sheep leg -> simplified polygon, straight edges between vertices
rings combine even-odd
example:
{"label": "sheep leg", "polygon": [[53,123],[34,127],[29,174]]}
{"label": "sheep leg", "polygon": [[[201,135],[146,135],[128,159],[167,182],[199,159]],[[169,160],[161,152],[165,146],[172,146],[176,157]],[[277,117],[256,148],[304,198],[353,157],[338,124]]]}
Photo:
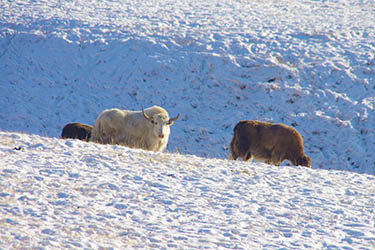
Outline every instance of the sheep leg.
{"label": "sheep leg", "polygon": [[249,161],[253,156],[249,150],[247,153],[242,156],[242,160],[245,161]]}
{"label": "sheep leg", "polygon": [[272,153],[272,157],[270,161],[271,161],[273,165],[277,166],[281,166],[279,165],[281,164],[283,160],[283,156],[281,152],[277,151],[273,151]]}

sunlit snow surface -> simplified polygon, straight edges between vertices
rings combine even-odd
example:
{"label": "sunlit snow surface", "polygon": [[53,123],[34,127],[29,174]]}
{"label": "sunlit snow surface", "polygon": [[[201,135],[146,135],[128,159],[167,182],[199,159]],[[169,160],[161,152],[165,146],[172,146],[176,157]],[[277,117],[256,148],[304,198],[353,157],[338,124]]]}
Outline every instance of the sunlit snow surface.
{"label": "sunlit snow surface", "polygon": [[76,140],[63,140],[20,134],[0,132],[0,247],[4,249],[17,249],[25,247],[46,249],[65,248],[97,249],[102,248],[125,249],[141,248],[152,249],[371,249],[375,244],[375,209],[374,176],[343,171],[311,169],[303,167],[276,167],[263,164],[253,164],[177,154],[155,153],[129,149],[124,147],[87,143]]}
{"label": "sunlit snow surface", "polygon": [[[0,153],[0,249],[39,248],[113,248],[242,249],[375,249],[375,185],[375,17],[375,4],[371,1],[317,0],[175,1],[74,1],[14,1],[0,1]],[[57,139],[64,124],[78,121],[92,125],[103,110],[109,108],[140,110],[142,106],[161,105],[173,116],[180,112],[181,118],[172,125],[167,153],[154,153],[117,146],[105,146],[77,141]],[[287,166],[277,168],[263,164],[226,161],[235,123],[245,118],[284,123],[297,129],[302,134],[306,153],[313,160],[312,169]]]}

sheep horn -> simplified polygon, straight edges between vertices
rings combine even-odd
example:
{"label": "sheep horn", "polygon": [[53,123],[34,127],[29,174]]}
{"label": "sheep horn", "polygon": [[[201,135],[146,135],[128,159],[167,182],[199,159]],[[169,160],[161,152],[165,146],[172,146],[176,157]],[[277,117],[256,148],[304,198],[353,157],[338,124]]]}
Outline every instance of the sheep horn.
{"label": "sheep horn", "polygon": [[177,120],[180,116],[179,112],[176,117],[172,118],[170,118],[169,123],[172,123]]}
{"label": "sheep horn", "polygon": [[144,112],[144,105],[142,105],[142,110],[143,116],[144,116],[146,120],[151,121],[153,120]]}

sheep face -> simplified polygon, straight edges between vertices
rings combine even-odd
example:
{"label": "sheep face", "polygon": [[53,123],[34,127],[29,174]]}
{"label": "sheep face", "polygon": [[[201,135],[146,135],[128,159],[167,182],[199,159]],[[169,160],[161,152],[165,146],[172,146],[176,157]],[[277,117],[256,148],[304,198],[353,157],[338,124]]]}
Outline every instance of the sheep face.
{"label": "sheep face", "polygon": [[304,156],[302,157],[297,159],[296,161],[296,165],[302,166],[311,167],[311,158],[306,156]]}
{"label": "sheep face", "polygon": [[170,132],[170,127],[171,123],[169,118],[163,115],[156,115],[152,117],[150,117],[149,121],[152,127],[153,135],[158,138],[161,139],[168,139]]}

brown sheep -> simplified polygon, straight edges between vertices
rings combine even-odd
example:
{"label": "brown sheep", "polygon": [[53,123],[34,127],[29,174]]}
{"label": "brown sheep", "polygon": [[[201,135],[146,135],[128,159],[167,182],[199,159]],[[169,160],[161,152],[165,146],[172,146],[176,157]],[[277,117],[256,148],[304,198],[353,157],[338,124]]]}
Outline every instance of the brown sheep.
{"label": "brown sheep", "polygon": [[64,127],[60,138],[63,139],[70,138],[75,139],[79,139],[85,141],[89,141],[89,140],[91,136],[91,132],[93,128],[92,126],[77,122],[75,123],[69,123],[66,125]]}
{"label": "brown sheep", "polygon": [[302,166],[311,167],[311,158],[306,156],[304,152],[303,141],[301,135],[293,128],[285,125],[259,121],[245,120],[238,122],[234,129],[234,133],[229,150],[230,150],[229,159],[235,160],[240,156],[245,162],[254,157],[257,160],[265,161],[268,164],[272,164],[279,166],[284,160],[288,160],[295,166],[301,165]]}

